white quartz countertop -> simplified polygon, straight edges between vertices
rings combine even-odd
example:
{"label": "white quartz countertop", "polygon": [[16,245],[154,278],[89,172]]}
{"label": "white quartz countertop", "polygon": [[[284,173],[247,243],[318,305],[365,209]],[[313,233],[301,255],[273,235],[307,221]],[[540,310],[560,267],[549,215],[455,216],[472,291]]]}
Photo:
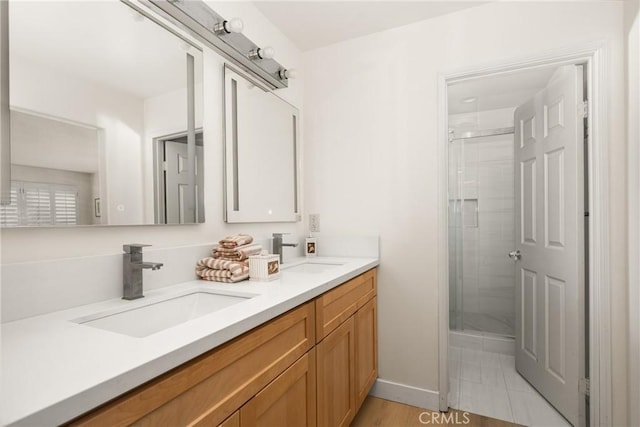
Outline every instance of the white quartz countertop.
{"label": "white quartz countertop", "polygon": [[[147,292],[144,299],[135,301],[110,300],[2,324],[1,406],[0,421],[2,425],[27,425],[42,426],[55,425],[68,421],[201,354],[208,351],[378,265],[378,258],[337,258],[320,257],[310,260],[315,263],[328,263],[341,264],[322,272],[307,273],[289,272],[285,269],[306,262],[303,258],[284,264],[279,280],[268,282],[256,282],[246,281],[234,284],[200,281],[192,281]],[[114,309],[143,301],[161,300],[175,294],[205,289],[256,295],[245,301],[147,336],[138,338],[72,322],[93,313]]]}

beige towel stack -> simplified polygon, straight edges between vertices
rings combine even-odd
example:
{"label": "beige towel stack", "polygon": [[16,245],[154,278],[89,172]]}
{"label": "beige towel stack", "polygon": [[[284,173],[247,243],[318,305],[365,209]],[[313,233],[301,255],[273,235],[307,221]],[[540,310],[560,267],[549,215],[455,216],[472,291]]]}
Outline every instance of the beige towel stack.
{"label": "beige towel stack", "polygon": [[213,258],[234,261],[245,261],[251,256],[260,254],[262,250],[261,246],[257,244],[253,244],[253,237],[245,234],[236,234],[238,235],[229,236],[219,241],[219,246],[211,251]]}
{"label": "beige towel stack", "polygon": [[214,258],[227,260],[234,261],[242,261],[247,260],[250,256],[255,255],[259,255],[262,249],[260,245],[256,244],[248,245],[240,246],[234,249],[227,249],[219,247],[212,251],[212,255]]}
{"label": "beige towel stack", "polygon": [[247,245],[253,242],[253,237],[249,235],[243,234],[238,234],[226,237],[219,241],[220,247],[227,249],[233,249],[239,246]]}
{"label": "beige towel stack", "polygon": [[245,234],[236,234],[225,238],[219,241],[219,245],[210,252],[212,256],[201,259],[196,266],[196,274],[201,278],[205,280],[232,283],[248,279],[249,275],[248,258],[250,256],[260,254],[262,249],[260,245],[253,244],[253,237]]}
{"label": "beige towel stack", "polygon": [[198,261],[196,268],[196,273],[201,279],[227,283],[232,283],[246,280],[249,276],[249,268],[247,262],[240,262],[228,260],[218,259],[211,257],[207,257]]}

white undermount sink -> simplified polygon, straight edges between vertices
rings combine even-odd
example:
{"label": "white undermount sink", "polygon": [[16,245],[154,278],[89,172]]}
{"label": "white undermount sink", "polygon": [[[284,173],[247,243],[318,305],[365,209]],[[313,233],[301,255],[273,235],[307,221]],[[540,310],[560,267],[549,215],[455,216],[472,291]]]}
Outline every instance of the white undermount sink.
{"label": "white undermount sink", "polygon": [[321,273],[343,265],[344,264],[338,263],[328,263],[308,262],[308,261],[294,266],[288,267],[283,267],[283,272],[303,273],[314,274]]}
{"label": "white undermount sink", "polygon": [[137,306],[133,308],[121,308],[104,311],[73,320],[72,322],[135,337],[145,337],[196,318],[209,314],[250,299],[256,295],[225,294],[199,290],[157,301],[150,301],[149,304]]}

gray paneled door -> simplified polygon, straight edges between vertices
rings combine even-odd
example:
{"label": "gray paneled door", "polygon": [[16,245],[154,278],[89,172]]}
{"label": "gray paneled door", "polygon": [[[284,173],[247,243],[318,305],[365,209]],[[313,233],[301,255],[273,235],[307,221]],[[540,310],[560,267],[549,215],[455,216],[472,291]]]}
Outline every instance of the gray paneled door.
{"label": "gray paneled door", "polygon": [[580,108],[583,98],[583,66],[568,65],[559,68],[546,87],[527,102],[516,109],[514,118],[515,132],[516,249],[520,255],[509,254],[516,259],[516,369],[561,413],[574,425],[584,425],[584,397],[578,391],[579,379],[584,376],[585,357],[584,346],[584,187],[583,145],[584,137],[583,113]]}
{"label": "gray paneled door", "polygon": [[167,140],[164,144],[166,164],[165,171],[165,216],[167,224],[181,224],[199,222],[204,222],[202,189],[203,185],[203,149],[201,145],[196,146],[196,187],[194,193],[195,200],[187,194],[190,174],[188,167],[187,144],[179,142]]}

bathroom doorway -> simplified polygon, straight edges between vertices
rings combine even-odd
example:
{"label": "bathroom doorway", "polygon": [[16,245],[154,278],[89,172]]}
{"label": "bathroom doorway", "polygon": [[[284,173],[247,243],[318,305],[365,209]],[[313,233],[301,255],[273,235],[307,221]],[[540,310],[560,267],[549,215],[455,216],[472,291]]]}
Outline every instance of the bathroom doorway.
{"label": "bathroom doorway", "polygon": [[203,133],[202,129],[196,129],[195,135],[196,153],[196,167],[195,198],[191,207],[189,198],[184,195],[189,181],[188,160],[188,151],[187,146],[188,136],[187,131],[160,137],[154,138],[154,190],[156,195],[155,200],[155,224],[182,224],[191,222],[190,218],[194,217],[197,223],[204,223],[204,200]]}
{"label": "bathroom doorway", "polygon": [[[601,364],[588,365],[588,354],[600,354],[589,345],[591,336],[599,337],[600,330],[588,327],[594,313],[590,312],[588,296],[594,283],[589,281],[590,261],[603,262],[588,251],[594,243],[587,237],[602,224],[589,223],[589,211],[599,203],[592,196],[602,190],[602,176],[593,173],[594,134],[590,134],[589,99],[595,94],[593,57],[543,61],[539,66],[510,67],[506,70],[463,75],[443,79],[446,90],[446,143],[444,188],[446,215],[445,243],[447,279],[440,288],[444,295],[441,304],[448,328],[440,342],[441,390],[447,390],[446,405],[521,424],[590,425],[589,417],[599,413],[601,401],[598,394],[597,408],[589,407],[589,377]],[[588,184],[595,176],[598,185],[590,189]],[[595,310],[601,310],[600,301],[593,301]]]}

